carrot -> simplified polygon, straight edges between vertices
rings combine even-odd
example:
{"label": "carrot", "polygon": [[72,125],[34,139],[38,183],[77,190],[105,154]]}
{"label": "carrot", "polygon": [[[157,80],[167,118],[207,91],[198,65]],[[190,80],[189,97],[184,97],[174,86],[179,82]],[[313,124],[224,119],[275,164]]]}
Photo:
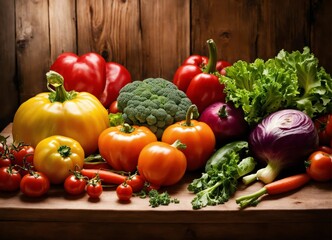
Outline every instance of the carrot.
{"label": "carrot", "polygon": [[106,184],[121,184],[126,181],[127,176],[116,173],[109,170],[95,169],[84,169],[84,168],[80,170],[82,175],[87,177],[90,179],[96,176],[96,174],[99,174],[99,176],[102,182]]}
{"label": "carrot", "polygon": [[304,173],[300,174],[299,174],[287,177],[273,182],[266,185],[262,188],[256,192],[248,195],[242,196],[236,199],[236,203],[238,203],[242,209],[243,208],[249,206],[256,206],[259,202],[259,198],[265,194],[274,195],[275,195],[287,192],[298,188],[310,181],[310,178],[308,174]]}

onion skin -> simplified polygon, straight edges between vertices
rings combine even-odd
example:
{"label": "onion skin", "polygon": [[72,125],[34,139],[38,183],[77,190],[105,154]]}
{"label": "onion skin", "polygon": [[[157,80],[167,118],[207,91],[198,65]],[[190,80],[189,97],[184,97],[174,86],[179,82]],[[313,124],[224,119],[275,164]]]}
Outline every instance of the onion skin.
{"label": "onion skin", "polygon": [[259,124],[254,128],[249,137],[249,148],[255,158],[267,164],[265,168],[258,170],[256,174],[257,179],[262,181],[267,184],[273,181],[278,175],[284,169],[301,165],[310,154],[318,147],[319,139],[317,131],[311,118],[301,111],[292,109],[284,109],[271,114],[267,117]]}
{"label": "onion skin", "polygon": [[[244,119],[244,114],[242,108],[237,108],[230,102],[226,103],[222,102],[215,102],[206,108],[202,113],[199,120],[208,124],[214,133],[216,140],[218,144],[224,144],[233,141],[243,139],[248,135],[249,126]],[[222,110],[223,106],[225,108]]]}

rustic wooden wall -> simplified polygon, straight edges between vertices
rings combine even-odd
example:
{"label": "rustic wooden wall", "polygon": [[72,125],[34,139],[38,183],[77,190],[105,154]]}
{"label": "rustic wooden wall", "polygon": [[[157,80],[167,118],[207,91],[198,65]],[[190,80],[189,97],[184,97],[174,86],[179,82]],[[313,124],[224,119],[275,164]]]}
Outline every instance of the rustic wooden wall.
{"label": "rustic wooden wall", "polygon": [[82,54],[91,51],[99,53],[108,61],[114,61],[124,65],[131,72],[133,79],[143,79],[147,77],[161,77],[171,80],[176,69],[185,58],[191,54],[207,54],[206,39],[213,38],[217,44],[219,58],[233,62],[240,59],[251,61],[258,57],[265,59],[275,56],[280,50],[301,50],[308,45],[328,72],[332,72],[331,49],[332,36],[331,19],[332,1],[326,0],[183,0],[15,0],[0,0],[0,25],[2,32],[0,36],[0,67],[2,74],[0,85],[0,130],[10,122],[19,104],[41,91],[46,91],[45,75],[51,64],[60,53],[67,51]]}

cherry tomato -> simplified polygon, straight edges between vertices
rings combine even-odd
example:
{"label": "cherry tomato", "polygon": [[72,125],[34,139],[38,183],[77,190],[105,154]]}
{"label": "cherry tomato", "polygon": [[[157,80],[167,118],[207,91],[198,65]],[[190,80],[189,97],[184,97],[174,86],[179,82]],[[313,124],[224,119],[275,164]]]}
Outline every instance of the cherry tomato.
{"label": "cherry tomato", "polygon": [[11,165],[12,163],[12,161],[9,156],[6,156],[4,155],[0,157],[0,167],[7,167]]}
{"label": "cherry tomato", "polygon": [[24,165],[24,162],[29,164],[32,165],[33,163],[33,159],[35,150],[34,147],[33,147],[29,145],[20,144],[17,146],[13,146],[13,148],[11,151],[12,154],[14,159],[13,158],[13,163],[17,165],[22,166]]}
{"label": "cherry tomato", "polygon": [[15,191],[19,189],[20,188],[21,176],[19,172],[11,166],[7,166],[9,167],[1,167],[0,170],[0,191]]}
{"label": "cherry tomato", "polygon": [[118,185],[117,189],[116,187],[116,192],[117,196],[120,201],[128,201],[130,200],[132,196],[133,190],[131,186],[125,182],[122,184]]}
{"label": "cherry tomato", "polygon": [[142,190],[144,188],[145,180],[142,176],[135,174],[131,176],[126,179],[126,183],[132,187],[133,192],[138,192]]}
{"label": "cherry tomato", "polygon": [[332,154],[332,148],[331,148],[327,146],[319,146],[317,150],[320,151],[327,152],[325,153]]}
{"label": "cherry tomato", "polygon": [[315,151],[310,155],[308,159],[305,163],[306,169],[307,174],[314,180],[319,181],[327,181],[332,179],[332,156],[329,154],[325,152],[321,151]]}
{"label": "cherry tomato", "polygon": [[67,193],[71,195],[78,195],[82,194],[85,190],[86,186],[86,181],[84,177],[78,172],[74,172],[74,173],[70,175],[65,179],[64,184],[64,188]]}
{"label": "cherry tomato", "polygon": [[324,115],[314,120],[314,123],[316,128],[318,132],[320,145],[330,145],[332,140],[332,114],[327,114],[329,115]]}
{"label": "cherry tomato", "polygon": [[98,175],[94,178],[89,180],[87,184],[86,191],[89,196],[89,197],[94,199],[99,198],[103,191],[103,188],[101,184],[101,180],[100,180]]}
{"label": "cherry tomato", "polygon": [[117,101],[113,101],[109,107],[109,113],[116,113],[120,112],[118,108]]}
{"label": "cherry tomato", "polygon": [[23,176],[20,185],[21,192],[26,195],[30,197],[39,197],[44,195],[49,191],[50,187],[50,182],[47,176],[45,175],[41,172],[30,171],[29,173]]}

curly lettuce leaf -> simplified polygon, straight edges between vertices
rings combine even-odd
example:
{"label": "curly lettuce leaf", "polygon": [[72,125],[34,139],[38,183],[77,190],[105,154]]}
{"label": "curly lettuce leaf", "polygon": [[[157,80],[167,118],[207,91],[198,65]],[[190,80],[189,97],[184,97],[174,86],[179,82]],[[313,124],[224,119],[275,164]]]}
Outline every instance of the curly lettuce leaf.
{"label": "curly lettuce leaf", "polygon": [[258,123],[269,114],[281,109],[290,108],[301,110],[313,118],[325,113],[331,112],[332,106],[332,78],[323,68],[318,65],[318,59],[311,53],[309,48],[305,47],[302,53],[298,51],[288,52],[282,49],[276,57],[270,59],[265,62],[261,59],[257,59],[251,63],[243,61],[237,61],[231,66],[227,68],[227,76],[220,76],[220,81],[225,84],[225,89],[227,96],[227,101],[232,101],[236,107],[241,107],[244,111],[246,120],[250,125],[254,125]]}

